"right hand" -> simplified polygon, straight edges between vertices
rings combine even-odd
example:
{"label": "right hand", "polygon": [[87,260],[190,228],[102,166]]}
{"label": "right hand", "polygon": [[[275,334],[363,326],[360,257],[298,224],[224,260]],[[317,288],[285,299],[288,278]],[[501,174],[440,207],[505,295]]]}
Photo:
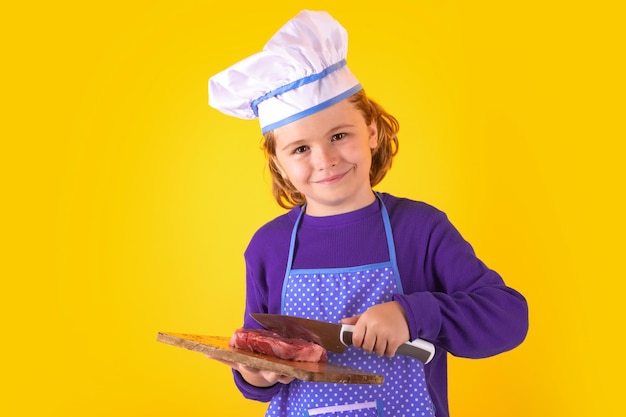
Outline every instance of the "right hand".
{"label": "right hand", "polygon": [[295,378],[283,375],[267,370],[263,370],[238,363],[229,361],[223,359],[215,358],[207,354],[208,358],[214,359],[229,366],[239,372],[246,381],[250,384],[259,387],[268,387],[276,384],[277,383],[287,384],[293,381]]}
{"label": "right hand", "polygon": [[360,348],[369,353],[375,353],[380,356],[384,355],[390,357],[394,356],[399,346],[409,340],[410,334],[405,312],[402,306],[396,301],[392,301],[372,306],[361,315],[342,319],[340,323],[354,325],[352,340],[354,347]]}

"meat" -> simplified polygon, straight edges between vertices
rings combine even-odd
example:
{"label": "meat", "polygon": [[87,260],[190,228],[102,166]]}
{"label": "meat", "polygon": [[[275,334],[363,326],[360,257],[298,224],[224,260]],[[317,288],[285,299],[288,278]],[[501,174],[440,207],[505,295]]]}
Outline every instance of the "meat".
{"label": "meat", "polygon": [[291,338],[286,338],[274,332],[267,330],[240,328],[233,333],[230,342],[230,346],[247,351],[264,354],[282,359],[304,362],[325,362],[327,359],[327,351],[321,345],[301,339]]}

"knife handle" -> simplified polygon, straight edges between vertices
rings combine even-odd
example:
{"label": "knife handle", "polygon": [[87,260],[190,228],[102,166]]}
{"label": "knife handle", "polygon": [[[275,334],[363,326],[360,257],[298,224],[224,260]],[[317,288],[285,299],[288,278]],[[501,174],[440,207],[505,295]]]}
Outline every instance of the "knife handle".
{"label": "knife handle", "polygon": [[[396,353],[413,357],[421,361],[425,364],[428,364],[434,356],[435,348],[433,344],[425,340],[417,338],[412,341],[406,342],[399,347]],[[343,344],[347,346],[352,345],[352,337],[354,325],[343,324],[340,333],[340,339]]]}
{"label": "knife handle", "polygon": [[418,338],[411,341],[405,343],[399,347],[396,353],[405,355],[413,357],[421,361],[425,364],[427,364],[431,361],[434,356],[435,352],[435,348],[433,344],[425,340]]}

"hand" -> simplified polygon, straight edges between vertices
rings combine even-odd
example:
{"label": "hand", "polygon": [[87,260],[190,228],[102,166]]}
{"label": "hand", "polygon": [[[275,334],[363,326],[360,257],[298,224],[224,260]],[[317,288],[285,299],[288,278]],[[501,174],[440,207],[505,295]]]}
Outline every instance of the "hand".
{"label": "hand", "polygon": [[274,372],[255,368],[238,363],[225,360],[207,355],[208,358],[214,359],[229,366],[238,371],[249,384],[260,387],[268,387],[280,383],[287,384],[294,380],[295,378],[279,374]]}
{"label": "hand", "polygon": [[375,353],[380,356],[385,355],[389,357],[393,357],[397,351],[398,347],[409,340],[410,335],[405,311],[398,302],[393,301],[373,306],[361,315],[342,319],[341,323],[355,325],[352,340],[354,346],[360,348],[369,353]]}

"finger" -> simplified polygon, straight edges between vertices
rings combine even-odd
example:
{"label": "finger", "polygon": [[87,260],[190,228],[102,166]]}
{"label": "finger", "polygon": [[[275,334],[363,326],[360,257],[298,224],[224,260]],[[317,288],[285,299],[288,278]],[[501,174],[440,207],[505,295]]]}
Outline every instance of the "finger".
{"label": "finger", "polygon": [[397,347],[393,347],[395,346],[387,342],[387,345],[384,354],[386,356],[389,358],[393,358],[395,355],[397,351]]}
{"label": "finger", "polygon": [[384,340],[385,339],[381,339],[379,340],[378,340],[373,350],[376,355],[381,356],[381,357],[386,355],[387,351],[388,345]]}
{"label": "finger", "polygon": [[269,383],[273,384],[277,383],[280,376],[280,375],[277,374],[273,372],[267,371],[262,370],[261,372],[260,370],[260,375]]}
{"label": "finger", "polygon": [[291,382],[294,378],[276,373],[277,372],[267,371],[263,371],[265,370],[261,371],[260,372],[264,379],[265,379],[270,383],[272,384],[279,383],[287,384]]}
{"label": "finger", "polygon": [[376,344],[376,339],[377,341],[375,334],[370,334],[366,333],[361,344],[361,350],[362,348],[365,352],[370,353],[374,352],[374,351]]}
{"label": "finger", "polygon": [[281,375],[278,380],[278,382],[284,384],[288,384],[294,380],[295,379],[294,377],[290,377],[282,375]]}
{"label": "finger", "polygon": [[352,345],[356,348],[362,348],[362,345],[364,341],[364,334],[359,326],[355,326],[352,333]]}

